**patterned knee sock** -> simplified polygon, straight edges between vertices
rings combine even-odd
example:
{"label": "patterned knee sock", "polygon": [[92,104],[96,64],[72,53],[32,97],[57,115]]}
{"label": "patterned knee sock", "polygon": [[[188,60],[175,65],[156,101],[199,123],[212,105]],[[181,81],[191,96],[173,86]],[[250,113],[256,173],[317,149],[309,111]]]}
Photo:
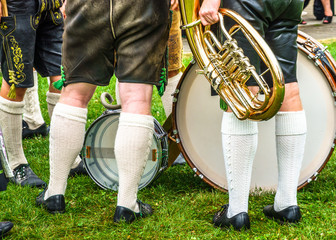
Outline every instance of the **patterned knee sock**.
{"label": "patterned knee sock", "polygon": [[56,93],[50,92],[48,91],[46,94],[46,100],[48,107],[48,111],[49,117],[51,120],[53,112],[55,106],[58,102],[60,97],[60,93]]}
{"label": "patterned knee sock", "polygon": [[280,211],[290,206],[297,205],[297,189],[301,166],[304,154],[305,141],[307,128],[306,125],[305,111],[299,111],[297,112],[280,112],[275,116],[276,126],[276,144],[277,150],[278,172],[278,186],[274,202],[274,207],[276,211]]}
{"label": "patterned knee sock", "polygon": [[35,130],[36,129],[43,125],[45,121],[44,120],[41,112],[39,99],[38,92],[38,80],[37,73],[38,72],[34,71],[34,85],[32,88],[28,88],[25,94],[24,99],[24,108],[23,119],[28,125],[29,129]]}
{"label": "patterned knee sock", "polygon": [[162,103],[164,107],[165,112],[167,117],[171,114],[172,110],[172,106],[173,102],[172,100],[173,98],[172,94],[173,94],[180,79],[182,75],[182,71],[175,76],[168,79],[168,84],[162,97],[161,96]]}
{"label": "patterned knee sock", "polygon": [[229,207],[227,217],[231,217],[243,212],[248,212],[248,203],[253,161],[255,156],[258,140],[258,130],[257,123],[249,120],[241,121],[237,119],[233,113],[228,113],[224,112],[223,114],[221,132],[222,130],[222,143],[226,174],[228,183],[229,199]]}
{"label": "patterned knee sock", "polygon": [[22,116],[23,112],[24,104],[23,102],[18,102],[10,101],[4,98],[0,97],[0,125],[2,129],[5,144],[9,161],[10,166],[12,170],[19,166],[21,164],[28,164],[24,154],[22,144]]}
{"label": "patterned knee sock", "polygon": [[66,188],[68,175],[72,165],[79,153],[83,145],[85,133],[85,127],[87,115],[87,108],[80,108],[60,103],[56,104],[51,122],[50,137],[50,179],[47,191],[45,194],[45,199],[52,195],[63,194],[64,196]]}
{"label": "patterned knee sock", "polygon": [[118,169],[119,180],[118,201],[117,205],[128,208],[135,212],[139,212],[138,204],[136,204],[138,187],[142,175],[148,158],[149,153],[151,148],[154,128],[154,121],[152,116],[128,113],[121,112],[119,120],[119,125],[115,141],[115,153]]}

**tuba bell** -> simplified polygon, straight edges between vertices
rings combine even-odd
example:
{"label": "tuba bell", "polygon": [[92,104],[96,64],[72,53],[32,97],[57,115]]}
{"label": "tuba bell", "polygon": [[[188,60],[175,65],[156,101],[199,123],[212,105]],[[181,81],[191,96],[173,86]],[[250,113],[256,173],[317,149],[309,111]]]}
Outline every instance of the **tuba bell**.
{"label": "tuba bell", "polygon": [[[277,113],[281,106],[284,96],[284,78],[281,69],[275,56],[265,41],[255,29],[242,17],[234,11],[227,9],[219,8],[219,23],[211,26],[203,26],[199,19],[199,11],[201,4],[200,0],[179,0],[183,29],[185,29],[187,39],[194,58],[201,70],[198,73],[204,74],[212,87],[220,97],[231,109],[238,119],[242,120],[247,119],[259,121],[270,119]],[[248,42],[260,58],[265,67],[262,73],[258,73],[255,66],[250,63],[250,59],[245,54],[242,48],[234,37],[238,32],[248,40]],[[226,22],[227,18],[232,23],[227,31]],[[251,88],[248,83],[253,81],[256,87]],[[272,79],[272,84],[267,83],[267,79]]]}

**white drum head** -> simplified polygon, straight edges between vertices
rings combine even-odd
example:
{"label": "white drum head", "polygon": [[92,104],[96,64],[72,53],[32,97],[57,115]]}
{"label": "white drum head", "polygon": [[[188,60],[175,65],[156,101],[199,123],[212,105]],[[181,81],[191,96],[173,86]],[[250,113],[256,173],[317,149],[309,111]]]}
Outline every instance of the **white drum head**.
{"label": "white drum head", "polygon": [[[180,141],[180,147],[188,163],[200,177],[213,186],[223,190],[227,190],[227,184],[221,144],[221,125],[222,111],[219,106],[219,96],[210,96],[210,85],[204,76],[194,72],[199,69],[195,64],[185,73],[178,86],[179,90],[177,101],[173,106],[173,120],[178,132],[177,134]],[[307,118],[307,135],[305,153],[298,187],[304,186],[324,167],[332,150],[336,127],[336,120],[335,101],[330,86],[324,75],[303,52],[299,51],[298,62],[298,76],[301,96]],[[251,190],[261,189],[266,190],[275,190],[277,186],[277,166],[275,146],[274,119],[259,123],[259,138],[258,147],[254,163],[251,184]]]}

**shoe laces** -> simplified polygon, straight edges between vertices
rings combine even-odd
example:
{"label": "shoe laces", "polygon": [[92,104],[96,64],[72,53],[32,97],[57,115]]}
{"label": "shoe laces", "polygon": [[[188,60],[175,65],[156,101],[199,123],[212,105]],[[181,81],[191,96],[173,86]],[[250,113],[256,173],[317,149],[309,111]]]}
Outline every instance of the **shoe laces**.
{"label": "shoe laces", "polygon": [[227,203],[226,205],[221,206],[221,210],[216,213],[215,216],[217,218],[221,217],[223,215],[227,212],[228,207]]}
{"label": "shoe laces", "polygon": [[20,166],[15,172],[15,178],[23,179],[25,178],[27,174],[27,170],[26,169],[30,166],[28,165],[24,164]]}

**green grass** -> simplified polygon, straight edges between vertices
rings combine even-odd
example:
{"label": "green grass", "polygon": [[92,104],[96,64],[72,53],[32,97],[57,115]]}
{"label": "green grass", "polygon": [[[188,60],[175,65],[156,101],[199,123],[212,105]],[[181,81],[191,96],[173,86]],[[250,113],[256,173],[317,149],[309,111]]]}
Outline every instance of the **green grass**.
{"label": "green grass", "polygon": [[[317,180],[312,182],[298,192],[298,200],[302,209],[303,219],[299,224],[294,226],[278,224],[265,218],[262,212],[263,207],[273,201],[273,195],[266,193],[259,195],[251,195],[249,203],[249,213],[251,221],[251,231],[241,232],[222,230],[213,227],[211,221],[213,214],[222,205],[228,202],[228,195],[209,186],[194,174],[188,165],[171,167],[164,171],[160,177],[149,186],[139,192],[139,198],[151,204],[155,210],[155,214],[148,218],[137,221],[130,225],[112,223],[117,200],[117,193],[103,190],[96,185],[88,176],[78,176],[69,179],[66,194],[66,214],[49,215],[44,209],[35,206],[35,198],[41,190],[27,187],[19,187],[12,184],[8,184],[8,190],[0,193],[0,220],[9,220],[16,224],[6,239],[336,239],[336,192],[335,188],[336,176],[336,168],[335,155],[329,161]],[[23,141],[25,154],[34,171],[44,180],[48,183],[49,175],[48,152],[48,138],[37,137],[33,139]],[[112,81],[109,87],[99,87],[90,103],[87,127],[105,111],[99,100],[100,93],[107,91],[114,95],[114,82]],[[45,95],[47,84],[45,79],[40,79],[39,84],[39,90],[41,106],[45,120],[49,124]],[[154,92],[152,113],[162,124],[165,116],[158,94]],[[336,46],[332,43],[330,49],[335,53]],[[186,65],[190,61],[190,57],[184,61]]]}

